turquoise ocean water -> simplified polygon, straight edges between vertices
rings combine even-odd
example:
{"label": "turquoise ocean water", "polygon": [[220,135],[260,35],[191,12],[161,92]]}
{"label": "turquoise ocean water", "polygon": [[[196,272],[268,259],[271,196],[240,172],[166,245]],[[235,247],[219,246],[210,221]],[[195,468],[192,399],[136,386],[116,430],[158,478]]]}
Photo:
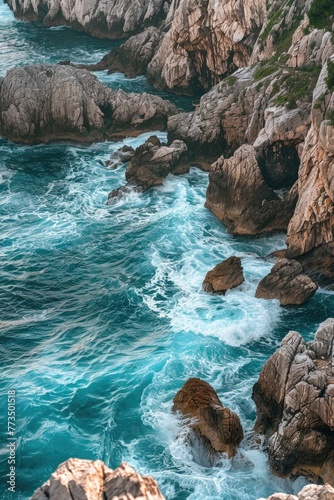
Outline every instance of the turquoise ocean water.
{"label": "turquoise ocean water", "polygon": [[[277,491],[294,492],[304,483],[278,479],[269,474],[265,453],[251,446],[249,438],[256,415],[250,393],[262,366],[290,329],[298,330],[309,340],[318,324],[334,313],[334,295],[321,289],[306,306],[296,309],[281,309],[275,301],[255,300],[254,295],[257,283],[271,268],[272,262],[261,258],[284,245],[284,235],[249,240],[232,237],[212,214],[204,208],[207,174],[194,168],[184,177],[168,177],[164,186],[142,195],[132,194],[109,208],[105,203],[109,191],[124,183],[124,165],[111,172],[103,162],[124,143],[137,147],[149,134],[116,143],[110,142],[84,147],[57,145],[21,147],[0,139],[0,309],[1,394],[0,424],[2,439],[0,453],[1,482],[0,499],[27,499],[51,474],[60,463],[70,457],[102,459],[112,468],[126,460],[141,473],[155,476],[167,500],[253,500]],[[205,455],[187,444],[186,430],[171,410],[173,396],[189,376],[198,376],[212,384],[223,402],[240,415],[247,436],[234,460],[223,459],[213,467],[209,467]],[[67,28],[45,29],[39,26],[16,21],[8,7],[0,4],[0,74],[17,65],[68,59],[80,63],[98,61],[113,44],[109,41],[97,40]],[[203,294],[201,284],[206,272],[222,259],[236,254],[243,258],[246,281],[239,289],[218,297]],[[6,440],[8,388],[17,390],[17,494],[6,491],[5,477],[8,472]],[[143,78],[126,80],[121,74],[97,76],[109,85],[135,91],[151,91]],[[189,99],[176,97],[173,101],[187,110],[192,103]]]}

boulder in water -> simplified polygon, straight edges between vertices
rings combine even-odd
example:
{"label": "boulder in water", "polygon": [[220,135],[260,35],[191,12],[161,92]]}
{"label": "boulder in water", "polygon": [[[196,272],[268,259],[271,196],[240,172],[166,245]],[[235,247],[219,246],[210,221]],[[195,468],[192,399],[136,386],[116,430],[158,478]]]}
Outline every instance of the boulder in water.
{"label": "boulder in water", "polygon": [[213,450],[217,452],[226,452],[230,458],[235,455],[236,450],[243,438],[243,431],[239,417],[228,408],[224,407],[214,389],[206,382],[197,378],[190,378],[175,396],[173,410],[179,411],[186,417],[195,419],[191,426],[194,431],[197,431],[205,442],[209,442]]}
{"label": "boulder in water", "polygon": [[204,292],[220,294],[225,294],[227,290],[237,287],[244,281],[243,269],[241,263],[241,258],[233,256],[218,264],[210,271],[207,273],[203,283]]}
{"label": "boulder in water", "polygon": [[312,342],[306,343],[298,332],[291,332],[284,338],[279,349],[271,356],[262,369],[258,382],[254,386],[252,396],[257,408],[256,431],[267,436],[269,461],[273,473],[281,477],[304,475],[315,482],[322,481],[334,486],[334,373],[333,369],[334,355],[334,319],[330,318],[321,324]]}
{"label": "boulder in water", "polygon": [[304,303],[312,297],[318,288],[311,278],[303,273],[303,269],[300,263],[295,260],[290,260],[282,257],[274,266],[269,274],[262,279],[257,287],[256,294],[256,298],[275,299],[279,299],[281,306],[294,305],[300,305]]}

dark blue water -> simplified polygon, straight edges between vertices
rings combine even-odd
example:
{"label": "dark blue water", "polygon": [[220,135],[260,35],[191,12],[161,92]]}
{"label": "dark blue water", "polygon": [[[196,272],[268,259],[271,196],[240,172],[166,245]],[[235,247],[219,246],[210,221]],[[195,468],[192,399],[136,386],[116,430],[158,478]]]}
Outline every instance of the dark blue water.
{"label": "dark blue water", "polygon": [[[213,214],[203,208],[208,175],[193,168],[188,176],[168,178],[164,186],[142,195],[133,194],[111,207],[105,205],[108,192],[124,182],[124,166],[112,172],[103,165],[111,153],[123,144],[109,142],[85,148],[62,145],[20,147],[0,141],[0,285],[0,344],[2,369],[0,426],[3,432],[0,454],[1,498],[27,499],[39,485],[48,479],[59,463],[71,457],[103,459],[111,468],[126,460],[140,472],[156,477],[167,499],[213,500],[253,500],[274,492],[299,490],[302,481],[280,480],[269,475],[265,453],[251,447],[246,438],[233,461],[224,459],[214,468],[205,467],[205,458],[188,447],[185,430],[171,411],[173,397],[189,376],[200,376],[213,385],[224,403],[239,414],[248,438],[255,418],[251,392],[262,365],[289,329],[296,329],[310,339],[319,322],[333,314],[334,295],[321,290],[304,308],[282,310],[275,301],[255,300],[256,283],[270,270],[272,263],[259,258],[284,245],[284,235],[250,240],[230,237]],[[99,60],[111,42],[92,39],[67,28],[47,29],[15,21],[6,5],[0,5],[0,70],[3,75],[7,67],[28,62],[53,61],[69,58],[78,62]],[[222,259],[235,254],[242,256],[247,281],[238,289],[227,293],[225,297],[213,297],[202,292],[201,284],[206,272]],[[17,390],[17,494],[6,492],[5,476],[8,472],[6,438],[7,422],[6,393],[9,388]],[[118,75],[119,83],[136,91],[139,79],[129,81]],[[123,141],[136,147],[150,134]]]}

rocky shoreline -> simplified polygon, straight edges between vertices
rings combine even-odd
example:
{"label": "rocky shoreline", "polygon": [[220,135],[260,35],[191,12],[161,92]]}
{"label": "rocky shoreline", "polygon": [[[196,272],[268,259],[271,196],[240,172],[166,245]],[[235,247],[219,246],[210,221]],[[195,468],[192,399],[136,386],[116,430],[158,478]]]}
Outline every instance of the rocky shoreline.
{"label": "rocky shoreline", "polygon": [[[270,273],[257,285],[256,298],[278,299],[282,306],[297,306],[309,300],[320,286],[334,286],[334,60],[333,9],[321,16],[322,0],[272,2],[269,8],[264,0],[229,0],[224,7],[210,1],[194,0],[150,0],[139,5],[115,0],[85,6],[77,0],[71,6],[66,2],[8,0],[8,4],[19,19],[42,21],[46,26],[69,25],[95,36],[129,39],[95,65],[76,67],[70,64],[28,66],[10,70],[0,81],[0,136],[17,143],[32,144],[54,141],[89,143],[137,134],[144,131],[167,130],[168,140],[166,145],[153,136],[137,149],[118,152],[109,162],[126,163],[126,185],[109,193],[108,204],[134,190],[142,193],[163,183],[168,174],[183,175],[194,165],[210,172],[205,205],[233,235],[247,237],[286,231],[286,246]],[[297,498],[333,498],[334,360],[334,320],[329,319],[319,327],[314,342],[306,344],[298,333],[290,332],[283,340],[280,348],[266,363],[253,390],[253,398],[258,411],[255,431],[265,436],[272,472],[282,477],[304,475],[312,481],[327,483],[331,486],[307,486]],[[217,452],[225,452],[232,458],[243,436],[239,417],[223,406],[214,389],[199,379],[189,379],[174,400],[174,409],[182,412],[186,418],[196,418],[191,429]],[[188,95],[206,92],[190,113],[181,112],[173,104],[156,96],[112,91],[98,81],[91,72],[96,70],[120,71],[131,76],[142,74],[157,88]],[[244,281],[240,259],[233,257],[208,272],[202,287],[206,292],[224,294]],[[31,498],[72,498],[67,486],[73,479],[66,473],[64,497],[51,496],[50,484]],[[124,498],[163,498],[156,485],[154,492],[124,493]],[[124,465],[125,474],[136,474]],[[272,499],[297,497],[274,495]],[[101,483],[99,489],[106,492],[106,485]],[[112,491],[107,498],[117,498]],[[143,479],[136,476],[137,486]]]}
{"label": "rocky shoreline", "polygon": [[[260,442],[264,435],[272,473],[281,477],[306,476],[308,480],[325,486],[310,485],[303,488],[298,497],[285,494],[274,494],[267,500],[307,500],[329,500],[334,497],[334,482],[332,473],[334,465],[334,420],[333,416],[334,398],[334,319],[330,318],[320,325],[315,335],[314,341],[306,343],[298,332],[289,332],[282,341],[280,347],[266,362],[254,387],[252,396],[257,410],[257,417],[254,427],[254,442]],[[115,500],[119,498],[145,500],[163,499],[156,482],[151,477],[142,477],[126,464],[113,471],[100,461],[70,459],[59,467],[47,482],[36,491],[30,500],[77,500],[106,498]],[[188,442],[191,446],[202,447],[213,464],[221,453],[232,459],[244,437],[242,426],[239,417],[222,403],[214,389],[206,382],[197,378],[188,379],[173,399],[173,411],[178,413],[189,430]]]}

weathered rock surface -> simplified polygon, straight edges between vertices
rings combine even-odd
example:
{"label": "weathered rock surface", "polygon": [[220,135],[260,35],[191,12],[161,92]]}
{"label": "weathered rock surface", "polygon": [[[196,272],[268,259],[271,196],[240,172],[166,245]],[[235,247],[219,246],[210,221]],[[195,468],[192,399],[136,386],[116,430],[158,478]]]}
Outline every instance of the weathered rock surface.
{"label": "weathered rock surface", "polygon": [[48,481],[39,488],[31,498],[31,500],[118,500],[165,500],[160,492],[157,484],[153,478],[140,476],[136,471],[127,464],[123,463],[115,470],[110,469],[100,460],[93,461],[89,460],[75,459],[71,458],[59,466]]}
{"label": "weathered rock surface", "polygon": [[124,145],[123,147],[113,153],[110,157],[110,159],[105,162],[105,165],[113,169],[120,165],[125,163],[132,159],[135,154],[135,150],[130,146],[128,146]]}
{"label": "weathered rock surface", "polygon": [[210,293],[225,294],[227,290],[234,288],[240,285],[244,280],[243,270],[240,258],[232,256],[218,264],[210,271],[206,275],[203,284],[204,291]]}
{"label": "weathered rock surface", "polygon": [[231,233],[241,235],[253,235],[286,229],[293,212],[293,202],[289,200],[284,201],[267,185],[261,173],[253,146],[245,145],[240,147],[232,157],[228,159],[221,158],[213,164],[210,173],[205,205],[220,220],[224,223]]}
{"label": "weathered rock surface", "polygon": [[266,11],[266,3],[262,0],[249,1],[228,0],[222,5],[215,0],[183,0],[175,13],[171,27],[164,39],[161,46],[149,66],[148,71],[149,78],[158,86],[162,88],[168,88],[179,93],[193,93],[201,88],[208,89],[220,81],[223,76],[233,72],[236,68],[248,65],[252,50],[252,46],[265,19]]}
{"label": "weathered rock surface", "polygon": [[334,499],[334,489],[329,484],[323,485],[319,485],[311,484],[304,487],[297,496],[288,494],[280,493],[276,493],[268,497],[266,500],[330,500]]}
{"label": "weathered rock surface", "polygon": [[269,274],[261,280],[257,288],[256,293],[256,298],[275,299],[279,299],[281,306],[292,305],[300,305],[304,303],[312,297],[318,288],[311,278],[305,275],[301,264],[294,260],[289,260],[282,257],[274,266]]}
{"label": "weathered rock surface", "polygon": [[273,473],[281,477],[303,475],[315,481],[322,481],[334,486],[333,470],[334,464],[334,319],[330,318],[320,325],[313,342],[306,343],[298,332],[290,332],[283,340],[280,347],[263,367],[258,381],[254,386],[252,396],[257,408],[256,431],[265,435],[268,441],[269,462]]}
{"label": "weathered rock surface", "polygon": [[119,47],[115,48],[109,53],[103,57],[101,61],[96,64],[86,65],[79,65],[76,67],[82,67],[92,71],[108,70],[108,73],[121,72],[127,76],[132,77],[139,75],[145,75],[147,71],[148,65],[157,51],[160,45],[164,35],[162,31],[154,27],[149,27],[144,31],[131,37],[123,44]]}
{"label": "weathered rock surface", "polygon": [[239,417],[229,409],[224,407],[213,388],[207,383],[197,378],[190,378],[175,396],[173,410],[180,411],[185,417],[197,419],[191,425],[194,430],[199,432],[202,437],[209,441],[213,449],[217,452],[226,452],[229,457],[234,456],[236,450],[243,438],[243,432]]}
{"label": "weathered rock surface", "polygon": [[92,142],[116,136],[132,135],[151,128],[162,129],[166,126],[168,116],[177,112],[176,106],[158,97],[146,94],[125,93],[121,90],[115,92],[99,82],[96,77],[87,71],[68,66],[56,65],[35,65],[10,70],[0,84],[0,134],[5,138],[22,143],[31,143],[55,141],[69,141]]}
{"label": "weathered rock surface", "polygon": [[136,191],[144,192],[153,187],[162,185],[163,181],[168,174],[180,175],[189,172],[189,164],[186,145],[180,141],[175,141],[169,146],[162,144],[156,136],[151,136],[145,143],[137,148],[126,169],[125,177],[128,184],[109,193],[109,202],[127,192],[133,187]]}
{"label": "weathered rock surface", "polygon": [[80,0],[67,1],[37,0],[7,0],[8,4],[18,18],[27,20],[42,21],[45,26],[70,25],[75,28],[86,32],[96,37],[117,39],[127,37],[138,32],[149,26],[157,24],[166,17],[170,4],[170,0],[146,0],[139,2],[133,2],[126,0],[111,0],[106,2],[99,0],[92,2],[84,2]]}
{"label": "weathered rock surface", "polygon": [[334,110],[334,93],[327,86],[327,63],[322,70],[313,96],[312,117],[312,124],[305,141],[305,145],[302,154],[298,183],[299,199],[292,219],[289,225],[287,239],[287,256],[293,258],[304,254],[321,245],[328,244],[334,241],[334,164],[333,160],[334,154],[334,124],[330,117]]}
{"label": "weathered rock surface", "polygon": [[312,277],[313,280],[320,285],[328,287],[332,289],[333,288],[334,268],[334,242],[329,242],[331,243],[321,245],[299,257],[296,258],[302,265],[305,271],[305,273]]}

